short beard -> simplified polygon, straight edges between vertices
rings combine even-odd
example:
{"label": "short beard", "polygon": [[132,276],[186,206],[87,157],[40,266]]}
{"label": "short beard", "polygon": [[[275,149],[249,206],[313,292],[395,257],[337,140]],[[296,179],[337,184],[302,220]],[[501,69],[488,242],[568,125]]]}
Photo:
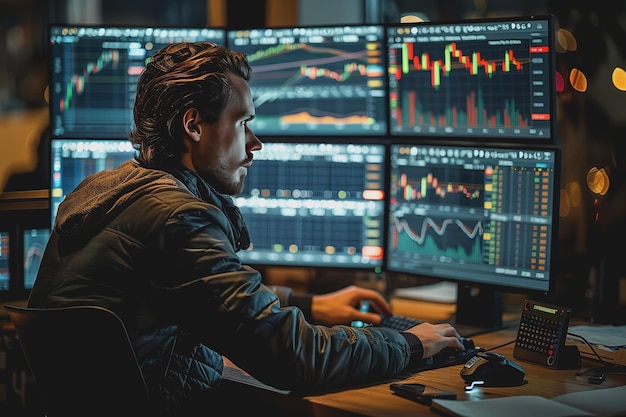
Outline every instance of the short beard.
{"label": "short beard", "polygon": [[226,195],[233,196],[240,194],[244,188],[244,182],[245,176],[240,176],[238,181],[234,182],[230,177],[226,177],[219,171],[211,171],[206,173],[202,176],[215,190],[221,193]]}

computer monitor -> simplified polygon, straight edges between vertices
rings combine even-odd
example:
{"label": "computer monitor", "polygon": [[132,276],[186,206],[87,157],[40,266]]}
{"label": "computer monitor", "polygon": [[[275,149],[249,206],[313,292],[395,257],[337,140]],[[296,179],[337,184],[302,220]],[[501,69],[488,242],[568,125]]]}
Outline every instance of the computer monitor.
{"label": "computer monitor", "polygon": [[227,31],[227,43],[229,48],[246,54],[253,69],[250,85],[256,110],[256,117],[251,126],[257,135],[291,136],[322,135],[387,135],[387,104],[384,50],[384,27],[380,25],[343,25],[339,26],[270,28],[234,30]]}
{"label": "computer monitor", "polygon": [[1,193],[0,198],[0,300],[14,300],[27,298],[29,292],[35,279],[43,251],[47,243],[50,228],[49,205],[49,195],[47,190],[24,190]]}
{"label": "computer monitor", "polygon": [[22,290],[28,291],[32,289],[36,278],[51,231],[51,228],[27,228],[22,231],[23,257],[24,268],[23,266]]}
{"label": "computer monitor", "polygon": [[133,120],[132,110],[136,91],[137,80],[147,61],[154,52],[169,43],[184,41],[212,41],[219,44],[225,44],[225,29],[208,28],[139,27],[123,26],[82,26],[53,24],[49,26],[50,126],[52,137],[71,138],[103,138],[116,139],[125,138],[132,126]]}
{"label": "computer monitor", "polygon": [[555,30],[552,16],[530,16],[526,17],[506,17],[450,22],[425,22],[387,26],[387,71],[389,86],[390,134],[398,136],[444,138],[541,144],[556,144]]}
{"label": "computer monitor", "polygon": [[456,322],[490,329],[502,323],[501,307],[496,296],[501,292],[521,293],[541,297],[553,297],[556,283],[555,273],[560,173],[560,153],[557,147],[508,147],[492,145],[473,145],[392,143],[390,147],[389,208],[386,260],[386,270],[392,273],[439,279],[458,283],[459,289],[481,289],[484,298],[472,298],[471,294],[458,293]]}
{"label": "computer monitor", "polygon": [[[265,142],[262,151],[255,152],[254,162],[247,178],[244,191],[234,198],[245,219],[253,241],[250,248],[239,253],[245,262],[259,266],[299,266],[337,268],[353,268],[380,272],[383,262],[386,150],[385,144],[364,142],[358,137],[353,143],[287,142]],[[102,170],[113,168],[134,157],[135,151],[128,140],[99,140],[53,139],[51,146],[52,164],[51,209],[53,225],[59,204],[86,176]]]}
{"label": "computer monitor", "polygon": [[0,231],[0,294],[8,292],[10,290],[11,282],[11,274],[10,257],[11,253],[10,246],[10,231]]}
{"label": "computer monitor", "polygon": [[58,207],[68,193],[72,191],[83,179],[90,175],[105,169],[111,169],[133,158],[136,152],[129,140],[64,139],[51,139],[51,161],[50,165],[51,169],[50,204],[51,222],[53,226]]}
{"label": "computer monitor", "polygon": [[252,242],[249,249],[239,252],[245,262],[257,266],[281,266],[323,268],[349,268],[379,272],[383,263],[383,249],[384,237],[386,148],[384,144],[368,142],[360,138],[344,138],[345,142],[321,142],[317,140],[301,142],[265,142],[262,150],[255,153],[253,164],[246,179],[245,190],[234,199],[246,221]]}

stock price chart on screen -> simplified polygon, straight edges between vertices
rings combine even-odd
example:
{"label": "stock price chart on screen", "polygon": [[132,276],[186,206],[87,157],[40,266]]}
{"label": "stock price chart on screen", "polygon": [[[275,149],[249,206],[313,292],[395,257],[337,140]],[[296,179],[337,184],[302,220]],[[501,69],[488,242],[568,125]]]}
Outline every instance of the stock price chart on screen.
{"label": "stock price chart on screen", "polygon": [[391,145],[390,202],[388,264],[390,270],[456,279],[530,287],[547,284],[555,213],[555,154],[553,150],[507,149],[429,145],[398,145]]}
{"label": "stock price chart on screen", "polygon": [[387,103],[384,67],[384,31],[382,26],[344,26],[330,27],[289,28],[229,31],[227,35],[230,48],[247,54],[253,72],[250,85],[256,110],[256,118],[251,126],[255,133],[269,135],[339,134],[384,135],[387,128]]}
{"label": "stock price chart on screen", "polygon": [[75,138],[125,138],[133,125],[133,107],[138,77],[152,54],[165,45],[174,42],[207,40],[223,44],[225,39],[224,29],[189,28],[95,27],[78,27],[52,26],[49,31],[50,69],[50,115],[52,137]]}
{"label": "stock price chart on screen", "polygon": [[388,71],[391,133],[402,135],[414,135],[485,138],[498,141],[500,137],[523,139],[527,141],[554,143],[553,125],[555,116],[554,101],[554,62],[551,19],[533,20],[491,21],[449,24],[430,23],[388,27]]}
{"label": "stock price chart on screen", "polygon": [[4,291],[8,291],[10,288],[10,256],[9,258],[10,250],[9,244],[10,234],[8,231],[0,231],[0,292]]}
{"label": "stock price chart on screen", "polygon": [[250,249],[239,252],[243,260],[251,264],[323,267],[343,267],[375,270],[382,266],[383,254],[385,202],[384,186],[386,152],[383,144],[309,143],[266,142],[262,150],[257,152],[243,191],[235,200],[245,219],[250,232],[251,244]]}

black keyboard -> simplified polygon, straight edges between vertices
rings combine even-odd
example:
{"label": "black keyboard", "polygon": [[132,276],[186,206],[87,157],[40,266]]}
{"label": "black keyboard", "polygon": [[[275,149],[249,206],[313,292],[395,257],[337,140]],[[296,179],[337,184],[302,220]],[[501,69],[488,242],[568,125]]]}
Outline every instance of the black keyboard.
{"label": "black keyboard", "polygon": [[384,327],[391,328],[396,330],[403,331],[422,323],[422,321],[414,318],[405,316],[397,315],[393,315],[389,316],[383,316],[379,327]]}
{"label": "black keyboard", "polygon": [[[407,316],[397,315],[394,315],[387,316],[381,316],[382,322],[377,326],[389,328],[400,331],[403,331],[422,323],[423,321]],[[370,312],[370,303],[366,300],[362,300],[359,309],[362,312]],[[358,320],[351,322],[351,326],[356,327],[365,327],[371,325]]]}
{"label": "black keyboard", "polygon": [[[430,358],[423,359],[415,366],[410,367],[412,372],[418,372],[428,370],[441,368],[465,363],[483,349],[477,348],[471,338],[464,337],[462,340],[465,350],[460,350],[450,347],[445,348]],[[422,323],[423,321],[411,317],[399,315],[393,315],[389,316],[383,316],[379,327],[391,328],[399,331],[403,331]],[[354,327],[366,327],[371,325],[358,321],[353,321],[351,325]]]}
{"label": "black keyboard", "polygon": [[[422,323],[423,321],[410,317],[406,316],[398,315],[392,315],[390,316],[381,316],[381,323],[376,327],[384,327],[393,329],[399,331],[403,331]],[[367,327],[372,325],[356,320],[351,322],[351,327]]]}
{"label": "black keyboard", "polygon": [[476,347],[472,339],[470,338],[463,338],[462,341],[465,347],[464,351],[449,347],[444,349],[430,358],[424,359],[414,367],[410,368],[412,372],[418,372],[428,370],[441,368],[460,364],[464,364],[471,358],[477,354],[481,349]]}

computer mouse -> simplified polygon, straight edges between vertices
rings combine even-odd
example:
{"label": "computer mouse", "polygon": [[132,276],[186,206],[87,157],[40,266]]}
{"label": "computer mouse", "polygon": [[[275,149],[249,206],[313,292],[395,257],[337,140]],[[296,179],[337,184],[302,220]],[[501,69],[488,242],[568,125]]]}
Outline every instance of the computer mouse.
{"label": "computer mouse", "polygon": [[467,384],[477,381],[482,381],[484,386],[497,387],[516,386],[524,384],[525,372],[521,366],[513,361],[507,359],[504,355],[494,352],[486,351],[488,352],[479,352],[467,361],[459,373]]}

